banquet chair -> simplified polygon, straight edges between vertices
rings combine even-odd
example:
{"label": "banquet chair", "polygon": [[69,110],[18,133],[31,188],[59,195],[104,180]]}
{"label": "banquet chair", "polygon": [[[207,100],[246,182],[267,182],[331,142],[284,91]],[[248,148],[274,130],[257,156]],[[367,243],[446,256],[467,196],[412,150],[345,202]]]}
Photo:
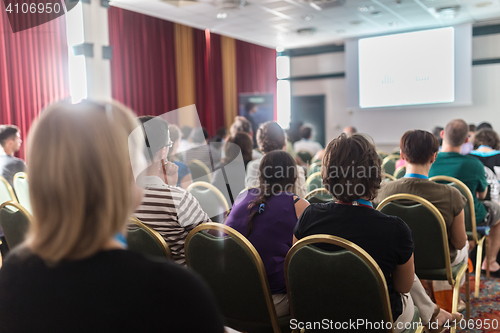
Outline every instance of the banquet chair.
{"label": "banquet chair", "polygon": [[3,231],[5,239],[10,250],[23,242],[27,232],[33,219],[30,213],[22,206],[16,202],[4,202],[0,207],[0,226]]}
{"label": "banquet chair", "polygon": [[14,189],[17,196],[19,202],[28,212],[32,213],[32,209],[30,201],[29,192],[29,188],[27,174],[24,172],[19,172],[14,175],[13,182]]}
{"label": "banquet chair", "polygon": [[198,181],[191,184],[187,187],[187,191],[193,195],[198,201],[203,209],[211,219],[213,222],[224,223],[225,213],[229,211],[230,208],[228,204],[226,199],[219,189],[218,189],[213,185],[206,182]]}
{"label": "banquet chair", "polygon": [[164,238],[156,231],[146,225],[136,218],[134,216],[130,221],[127,231],[127,246],[130,251],[136,252],[155,257],[159,257],[168,259],[172,259],[172,254]]}

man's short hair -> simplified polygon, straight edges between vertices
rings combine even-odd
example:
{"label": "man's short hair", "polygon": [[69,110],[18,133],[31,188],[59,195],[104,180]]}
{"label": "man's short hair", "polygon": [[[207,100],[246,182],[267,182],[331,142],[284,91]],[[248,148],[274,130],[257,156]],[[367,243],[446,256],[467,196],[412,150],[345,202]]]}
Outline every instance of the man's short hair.
{"label": "man's short hair", "polygon": [[245,105],[245,109],[247,113],[251,110],[257,105],[251,102],[247,102]]}
{"label": "man's short hair", "polygon": [[475,125],[473,124],[469,124],[469,132],[476,132],[477,130]]}
{"label": "man's short hair", "polygon": [[482,145],[488,146],[496,150],[500,149],[500,140],[498,134],[494,131],[490,129],[482,129],[475,134],[474,139],[473,146],[474,144],[474,149],[477,149]]}
{"label": "man's short hair", "polygon": [[401,151],[404,156],[406,161],[413,164],[418,164],[422,165],[427,163],[435,153],[439,151],[439,143],[436,137],[431,133],[426,131],[420,130],[410,130],[405,133],[402,137],[400,141],[400,147]]}
{"label": "man's short hair", "polygon": [[142,116],[138,118],[141,123],[145,132],[145,156],[149,162],[154,162],[155,155],[162,149],[167,146],[170,140],[169,133],[169,123],[165,120],[159,117],[149,116]]}
{"label": "man's short hair", "polygon": [[376,151],[374,144],[361,134],[353,134],[352,136],[342,133],[339,137],[329,142],[325,149],[324,158],[323,156],[321,174],[324,186],[337,199],[344,202],[351,202],[366,196],[370,200],[374,199],[380,186],[382,175],[381,160]]}
{"label": "man's short hair", "polygon": [[3,148],[4,147],[7,140],[15,137],[19,131],[18,127],[14,125],[0,125],[0,144]]}
{"label": "man's short hair", "polygon": [[301,138],[305,139],[309,139],[312,137],[313,129],[311,125],[303,125],[302,127],[301,125],[300,132]]}
{"label": "man's short hair", "polygon": [[478,131],[482,129],[493,129],[492,125],[491,124],[487,122],[482,122],[484,123],[480,123],[477,127],[476,130]]}
{"label": "man's short hair", "polygon": [[192,127],[185,125],[186,126],[182,126],[181,131],[182,135],[182,139],[187,140],[189,138],[192,131]]}
{"label": "man's short hair", "polygon": [[190,138],[193,143],[203,143],[210,137],[206,128],[194,128],[191,133]]}
{"label": "man's short hair", "polygon": [[258,145],[261,151],[265,154],[271,151],[283,149],[286,143],[286,139],[284,131],[278,123],[272,121],[268,121],[261,125],[258,130],[256,136]]}
{"label": "man's short hair", "polygon": [[448,144],[454,147],[459,147],[463,144],[468,136],[469,129],[468,125],[464,120],[460,119],[456,119],[449,122],[446,126],[444,130],[444,141]]}
{"label": "man's short hair", "polygon": [[230,134],[234,136],[236,133],[240,132],[244,132],[250,134],[253,130],[251,123],[246,118],[241,116],[237,116],[234,121],[230,128]]}

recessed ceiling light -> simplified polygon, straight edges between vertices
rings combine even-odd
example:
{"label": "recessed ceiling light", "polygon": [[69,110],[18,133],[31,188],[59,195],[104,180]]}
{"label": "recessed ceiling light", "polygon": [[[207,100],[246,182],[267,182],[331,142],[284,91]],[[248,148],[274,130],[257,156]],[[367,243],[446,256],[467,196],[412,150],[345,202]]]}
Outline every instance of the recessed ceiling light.
{"label": "recessed ceiling light", "polygon": [[276,49],[277,52],[282,52],[286,49],[282,46],[277,46]]}
{"label": "recessed ceiling light", "polygon": [[288,34],[285,32],[278,32],[277,36],[279,40],[280,39],[284,39],[286,38]]}
{"label": "recessed ceiling light", "polygon": [[380,11],[375,11],[371,13],[371,16],[374,17],[380,17],[384,14]]}
{"label": "recessed ceiling light", "polygon": [[399,26],[399,23],[395,21],[394,22],[390,22],[389,25],[393,27]]}
{"label": "recessed ceiling light", "polygon": [[226,19],[228,15],[227,13],[223,12],[222,13],[218,13],[217,15],[217,19]]}
{"label": "recessed ceiling light", "polygon": [[375,9],[374,6],[370,5],[371,6],[360,6],[358,7],[358,11],[362,12],[366,12],[373,11]]}
{"label": "recessed ceiling light", "polygon": [[361,20],[353,20],[355,21],[350,21],[350,24],[353,25],[359,25],[363,23],[363,21]]}
{"label": "recessed ceiling light", "polygon": [[492,2],[486,1],[484,2],[480,2],[475,4],[474,6],[478,8],[481,8],[489,6],[493,4]]}
{"label": "recessed ceiling light", "polygon": [[302,16],[302,19],[306,21],[310,21],[314,18],[313,17],[312,15],[306,15]]}

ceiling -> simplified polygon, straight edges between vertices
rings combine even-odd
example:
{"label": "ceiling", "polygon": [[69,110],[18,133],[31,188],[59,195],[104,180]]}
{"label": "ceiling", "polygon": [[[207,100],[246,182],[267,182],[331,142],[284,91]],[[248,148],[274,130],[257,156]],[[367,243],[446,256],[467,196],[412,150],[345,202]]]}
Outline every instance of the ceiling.
{"label": "ceiling", "polygon": [[[500,23],[500,0],[346,0],[345,4],[327,9],[317,10],[301,0],[249,0],[246,6],[240,9],[224,10],[215,6],[214,0],[184,1],[187,5],[179,7],[160,0],[112,0],[111,5],[191,26],[201,29],[209,29],[213,32],[269,47],[296,48],[341,42],[346,38],[451,25],[468,22],[472,22],[477,25]],[[435,9],[460,6],[456,12],[437,14]],[[298,34],[297,29],[315,27],[315,33],[307,35]],[[223,19],[216,18],[219,13],[226,13],[227,17]]]}

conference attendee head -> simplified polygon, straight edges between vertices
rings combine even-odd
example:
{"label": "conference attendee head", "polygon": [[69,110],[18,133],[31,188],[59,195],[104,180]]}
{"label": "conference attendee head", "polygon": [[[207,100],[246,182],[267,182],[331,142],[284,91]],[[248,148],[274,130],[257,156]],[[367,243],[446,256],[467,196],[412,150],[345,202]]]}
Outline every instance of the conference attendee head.
{"label": "conference attendee head", "polygon": [[19,151],[22,141],[20,136],[20,132],[18,127],[14,125],[0,125],[0,144],[5,152],[5,153],[12,156],[15,152]]}
{"label": "conference attendee head", "polygon": [[181,130],[182,136],[182,140],[188,140],[192,131],[192,127],[185,125],[186,126],[182,126]]}
{"label": "conference attendee head", "polygon": [[238,132],[244,132],[249,134],[253,137],[253,131],[251,123],[246,118],[241,116],[237,116],[234,121],[230,128],[230,135],[234,135]]}
{"label": "conference attendee head", "polygon": [[282,150],[286,145],[286,139],[284,130],[277,123],[272,121],[269,121],[262,124],[257,131],[256,135],[257,137],[257,143],[262,153],[266,154],[272,151],[277,150]]}
{"label": "conference attendee head", "polygon": [[355,127],[351,126],[348,126],[343,129],[343,133],[344,133],[349,136],[357,133],[357,129]]}
{"label": "conference attendee head", "polygon": [[204,128],[197,128],[193,129],[190,136],[190,140],[194,143],[199,144],[205,143],[209,136],[208,131]]}
{"label": "conference attendee head", "polygon": [[487,146],[491,148],[491,149],[498,150],[500,149],[500,140],[498,134],[494,131],[490,129],[482,129],[475,134],[474,141],[473,140],[474,149],[478,149],[481,146]]}
{"label": "conference attendee head", "polygon": [[435,126],[432,131],[432,133],[436,138],[438,140],[439,146],[442,146],[442,142],[443,140],[441,136],[441,132],[445,129],[444,128],[439,126]]}
{"label": "conference attendee head", "polygon": [[439,143],[436,137],[431,132],[420,130],[410,130],[403,135],[400,141],[400,146],[401,158],[405,160],[409,164],[424,165],[429,164],[429,167],[435,161],[439,147]]}
{"label": "conference attendee head", "polygon": [[293,157],[285,151],[281,150],[275,150],[268,153],[263,157],[259,166],[259,182],[262,195],[263,194],[271,195],[276,194],[282,191],[288,191],[293,192],[293,188],[297,178],[297,165]]}
{"label": "conference attendee head", "polygon": [[441,136],[443,140],[443,145],[448,145],[452,147],[461,147],[464,143],[468,141],[469,127],[465,121],[461,119],[456,119],[449,122],[446,126],[441,132]]}
{"label": "conference attendee head", "polygon": [[251,102],[247,102],[245,105],[245,110],[247,114],[253,114],[257,112],[258,110],[258,109],[257,105]]}
{"label": "conference attendee head", "polygon": [[115,236],[124,233],[126,223],[130,216],[142,199],[142,190],[135,185],[131,164],[135,163],[130,156],[141,158],[138,164],[146,166],[142,152],[142,142],[135,142],[129,146],[129,134],[139,125],[131,111],[119,104],[110,104],[104,105],[87,101],[75,105],[65,102],[56,103],[47,108],[33,124],[28,138],[27,155],[30,189],[29,193],[34,219],[25,243],[34,254],[49,262],[57,262],[64,259],[75,260],[89,257],[100,251],[121,244],[115,240]]}
{"label": "conference attendee head", "polygon": [[149,116],[142,116],[138,118],[145,134],[145,143],[144,154],[149,163],[152,164],[162,160],[167,161],[169,150],[173,145],[173,143],[170,139],[169,126],[168,122],[159,117]]}
{"label": "conference attendee head", "polygon": [[313,134],[313,128],[312,126],[307,124],[308,125],[305,125],[301,126],[300,131],[301,138],[304,139],[308,140],[312,138]]}
{"label": "conference attendee head", "polygon": [[223,161],[224,164],[227,164],[234,160],[241,152],[245,167],[252,159],[253,141],[251,137],[248,133],[242,132],[237,132],[237,133],[228,137],[225,143],[224,147],[225,157]]}
{"label": "conference attendee head", "polygon": [[482,122],[484,123],[481,123],[477,126],[476,131],[478,131],[482,129],[493,129],[492,125],[491,124],[487,122]]}
{"label": "conference attendee head", "polygon": [[329,142],[325,149],[324,156],[322,162],[323,167],[321,171],[322,180],[325,187],[334,197],[343,202],[351,203],[352,201],[360,199],[371,200],[375,198],[382,179],[382,175],[381,160],[376,151],[374,144],[363,135],[357,134],[349,136],[344,133],[338,137]]}

